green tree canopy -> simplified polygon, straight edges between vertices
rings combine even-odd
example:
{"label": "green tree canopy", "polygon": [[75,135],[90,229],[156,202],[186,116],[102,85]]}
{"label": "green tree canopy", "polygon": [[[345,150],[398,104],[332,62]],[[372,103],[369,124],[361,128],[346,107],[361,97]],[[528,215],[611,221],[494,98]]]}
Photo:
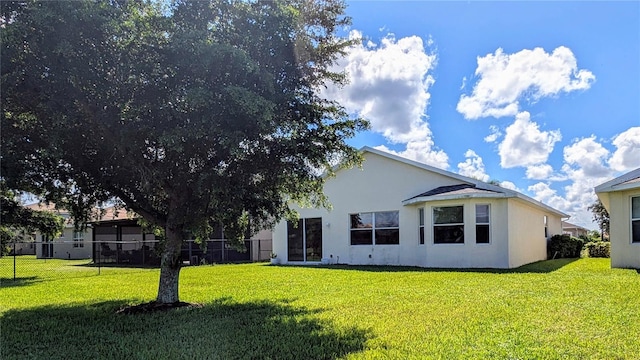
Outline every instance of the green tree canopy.
{"label": "green tree canopy", "polygon": [[177,303],[181,244],[187,233],[206,238],[216,224],[223,224],[227,236],[240,240],[248,227],[253,230],[267,226],[290,214],[289,201],[328,205],[322,193],[323,173],[331,175],[337,158],[344,167],[360,162],[359,152],[344,141],[368,126],[363,120],[350,118],[341,105],[321,97],[320,90],[327,82],[344,82],[344,75],[331,70],[333,64],[352,42],[337,36],[335,30],[350,23],[342,14],[345,6],[340,0],[246,1],[141,1],[98,0],[78,2],[2,2],[2,174],[10,188],[33,192],[68,209],[76,221],[88,221],[92,204],[115,197],[156,227],[165,229],[158,303]]}
{"label": "green tree canopy", "polygon": [[589,206],[588,210],[592,212],[593,216],[593,220],[597,223],[601,232],[601,237],[603,241],[605,238],[605,234],[607,235],[609,234],[610,226],[609,214],[608,212],[600,200],[598,200]]}
{"label": "green tree canopy", "polygon": [[54,237],[58,235],[63,231],[64,225],[64,219],[54,213],[45,211],[37,211],[24,207],[17,199],[17,194],[7,188],[0,181],[0,255],[5,255],[8,250],[8,243],[15,240],[26,240],[21,238],[23,233],[31,233],[37,230],[47,236]]}

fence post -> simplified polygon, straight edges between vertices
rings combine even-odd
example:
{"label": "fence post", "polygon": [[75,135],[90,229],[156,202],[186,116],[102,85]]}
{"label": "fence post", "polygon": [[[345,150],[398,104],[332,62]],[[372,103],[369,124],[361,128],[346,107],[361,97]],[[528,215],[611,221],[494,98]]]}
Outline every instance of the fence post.
{"label": "fence post", "polygon": [[101,248],[102,243],[99,243],[98,258],[98,271],[99,269],[98,275],[102,274],[101,273],[101,258],[102,246]]}
{"label": "fence post", "polygon": [[16,247],[16,240],[14,237],[13,246],[13,279],[15,282],[16,278],[16,252],[17,254]]}

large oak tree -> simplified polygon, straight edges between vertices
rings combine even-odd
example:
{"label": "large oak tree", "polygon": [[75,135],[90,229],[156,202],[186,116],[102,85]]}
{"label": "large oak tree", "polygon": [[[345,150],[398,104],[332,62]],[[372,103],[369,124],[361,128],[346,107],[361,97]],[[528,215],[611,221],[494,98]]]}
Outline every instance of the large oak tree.
{"label": "large oak tree", "polygon": [[148,222],[164,230],[157,303],[177,303],[181,245],[186,236],[206,237],[217,224],[224,224],[226,236],[240,240],[246,231],[268,226],[290,214],[289,201],[327,205],[321,189],[326,173],[331,174],[337,159],[344,166],[356,165],[361,157],[344,141],[368,125],[363,120],[350,118],[341,106],[320,96],[320,89],[328,82],[342,83],[344,76],[331,68],[351,43],[335,34],[350,21],[343,16],[344,4],[340,0],[244,1],[233,0],[156,2],[113,0],[75,2],[3,1],[1,17],[2,60],[2,177],[10,188],[33,192],[70,210],[77,221],[87,221],[90,207],[98,201],[116,198]]}

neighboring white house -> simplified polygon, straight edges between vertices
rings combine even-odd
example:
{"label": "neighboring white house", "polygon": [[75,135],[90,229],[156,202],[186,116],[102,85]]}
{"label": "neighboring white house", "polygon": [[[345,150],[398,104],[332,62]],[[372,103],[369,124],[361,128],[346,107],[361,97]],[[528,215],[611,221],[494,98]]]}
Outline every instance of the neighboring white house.
{"label": "neighboring white house", "polygon": [[301,218],[297,225],[283,221],[274,228],[273,247],[282,263],[291,264],[334,263],[368,265],[399,265],[444,268],[512,268],[547,258],[547,239],[553,235],[562,233],[562,221],[567,215],[517,192],[469,178],[371,148],[361,149],[365,160],[361,168],[339,170],[334,178],[327,179],[323,190],[333,209],[296,208]]}
{"label": "neighboring white house", "polygon": [[610,221],[610,228],[609,232],[611,244],[611,266],[617,268],[640,268],[640,168],[639,168],[595,187],[595,192],[609,213]]}
{"label": "neighboring white house", "polygon": [[562,224],[563,234],[567,234],[573,237],[587,236],[589,231],[588,229],[581,226],[570,223],[566,221],[563,221]]}
{"label": "neighboring white house", "polygon": [[72,222],[68,211],[60,209],[56,209],[53,204],[36,203],[25,207],[39,211],[48,211],[53,212],[65,219],[65,226],[63,231],[58,238],[51,238],[44,235],[39,232],[35,232],[35,253],[37,258],[77,259],[90,259],[92,254],[91,242],[92,234],[89,228],[83,231],[76,231]]}

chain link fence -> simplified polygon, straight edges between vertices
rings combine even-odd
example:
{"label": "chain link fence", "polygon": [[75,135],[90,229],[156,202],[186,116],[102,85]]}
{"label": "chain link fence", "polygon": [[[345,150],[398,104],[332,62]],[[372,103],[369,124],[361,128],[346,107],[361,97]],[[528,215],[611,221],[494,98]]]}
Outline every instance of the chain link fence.
{"label": "chain link fence", "polygon": [[[12,281],[33,281],[51,279],[62,277],[76,277],[93,276],[113,272],[133,271],[160,267],[160,246],[158,240],[146,240],[144,241],[49,241],[15,242],[8,244],[9,248],[8,254],[0,257],[0,279],[2,287]],[[249,239],[244,241],[244,251],[239,251],[223,239],[213,239],[201,244],[189,239],[182,244],[181,258],[184,266],[192,266],[219,263],[253,262],[269,260],[272,250],[272,239]]]}

